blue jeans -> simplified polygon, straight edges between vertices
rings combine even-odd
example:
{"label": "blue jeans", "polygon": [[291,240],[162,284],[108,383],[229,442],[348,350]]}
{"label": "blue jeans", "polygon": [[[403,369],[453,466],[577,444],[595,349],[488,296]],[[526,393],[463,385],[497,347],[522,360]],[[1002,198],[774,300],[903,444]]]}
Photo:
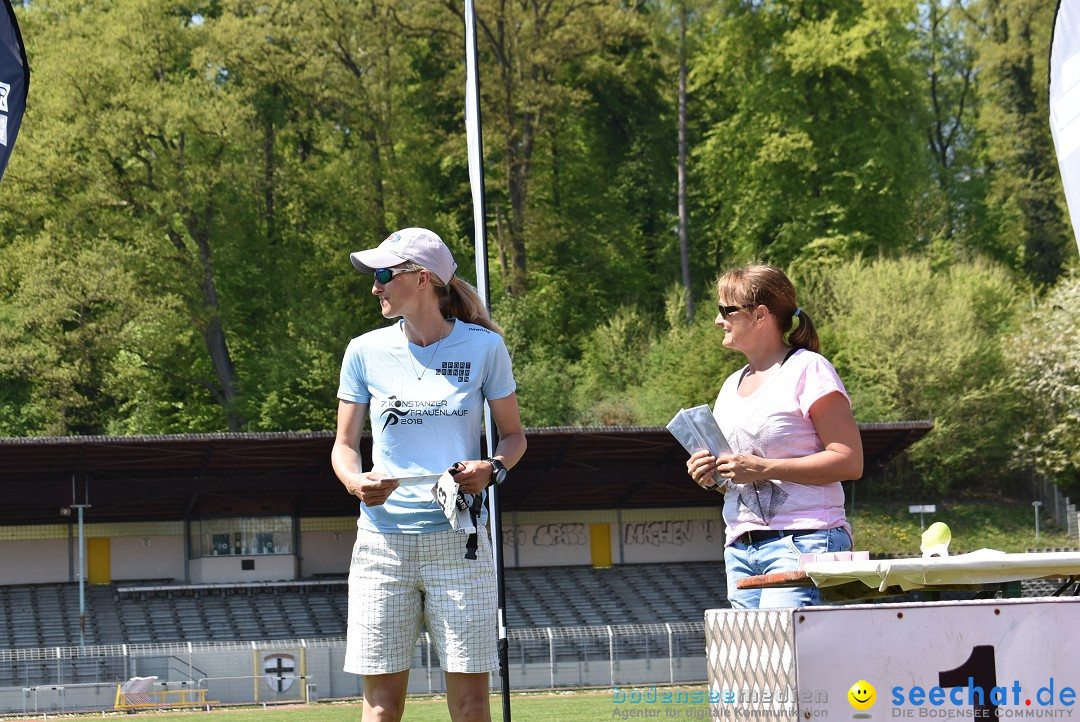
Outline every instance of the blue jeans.
{"label": "blue jeans", "polygon": [[736,580],[751,576],[799,570],[799,555],[806,553],[820,553],[850,551],[852,544],[851,538],[844,528],[834,528],[748,544],[738,541],[726,548],[724,554],[727,579],[727,596],[733,608],[766,608],[797,607],[821,604],[820,593],[817,587],[791,587],[741,590],[736,588]]}

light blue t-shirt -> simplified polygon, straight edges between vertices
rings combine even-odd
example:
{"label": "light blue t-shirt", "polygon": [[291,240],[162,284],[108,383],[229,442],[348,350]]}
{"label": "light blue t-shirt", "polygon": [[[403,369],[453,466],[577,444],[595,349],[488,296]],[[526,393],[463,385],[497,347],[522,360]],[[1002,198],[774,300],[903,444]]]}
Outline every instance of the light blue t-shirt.
{"label": "light blue t-shirt", "polygon": [[[338,399],[368,404],[373,440],[372,469],[390,476],[413,476],[444,473],[455,462],[480,458],[484,398],[496,400],[513,394],[516,388],[510,358],[501,336],[478,325],[455,320],[452,332],[439,343],[423,347],[408,342],[402,322],[355,337],[347,347],[341,368]],[[362,504],[358,527],[385,533],[416,533],[442,531],[451,527],[427,486],[398,487],[384,504],[370,508]]]}

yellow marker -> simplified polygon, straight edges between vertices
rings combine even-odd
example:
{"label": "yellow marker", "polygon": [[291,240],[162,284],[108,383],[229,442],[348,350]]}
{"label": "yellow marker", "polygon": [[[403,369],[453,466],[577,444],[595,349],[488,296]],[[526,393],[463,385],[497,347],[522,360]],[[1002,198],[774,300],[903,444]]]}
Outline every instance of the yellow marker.
{"label": "yellow marker", "polygon": [[866,710],[873,706],[876,699],[876,690],[872,685],[864,680],[860,680],[849,689],[848,694],[849,703],[856,709],[861,710]]}
{"label": "yellow marker", "polygon": [[940,522],[934,522],[923,532],[920,549],[923,557],[944,557],[948,556],[948,547],[951,540],[951,531],[947,524]]}

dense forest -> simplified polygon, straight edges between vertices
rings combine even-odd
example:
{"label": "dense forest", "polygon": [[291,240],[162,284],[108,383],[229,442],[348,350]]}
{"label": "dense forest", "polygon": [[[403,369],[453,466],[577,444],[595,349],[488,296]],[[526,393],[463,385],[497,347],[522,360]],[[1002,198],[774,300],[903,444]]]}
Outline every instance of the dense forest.
{"label": "dense forest", "polygon": [[[477,0],[477,13],[493,307],[513,356],[524,420],[530,426],[663,424],[678,407],[710,402],[742,356],[725,350],[713,322],[717,271],[752,260],[788,270],[849,390],[859,422],[934,419],[936,429],[910,453],[910,473],[932,488],[1008,489],[1030,468],[1080,488],[1080,277],[1047,120],[1047,66],[1054,2],[1027,0]],[[473,267],[471,209],[464,132],[464,36],[462,0],[31,0],[17,9],[33,77],[23,127],[0,192],[0,436],[315,430],[333,428],[339,360],[349,339],[382,323],[369,278],[353,271],[347,253],[372,246],[400,226],[427,225],[448,240],[466,277]]]}

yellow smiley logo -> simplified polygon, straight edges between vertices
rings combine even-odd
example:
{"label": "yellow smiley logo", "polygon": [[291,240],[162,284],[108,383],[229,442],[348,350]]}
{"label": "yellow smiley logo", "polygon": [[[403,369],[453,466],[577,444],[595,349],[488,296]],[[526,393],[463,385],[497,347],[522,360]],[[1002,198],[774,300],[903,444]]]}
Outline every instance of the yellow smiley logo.
{"label": "yellow smiley logo", "polygon": [[864,680],[860,680],[849,689],[848,694],[848,699],[853,708],[860,710],[866,710],[873,706],[876,699],[876,691],[874,687]]}

